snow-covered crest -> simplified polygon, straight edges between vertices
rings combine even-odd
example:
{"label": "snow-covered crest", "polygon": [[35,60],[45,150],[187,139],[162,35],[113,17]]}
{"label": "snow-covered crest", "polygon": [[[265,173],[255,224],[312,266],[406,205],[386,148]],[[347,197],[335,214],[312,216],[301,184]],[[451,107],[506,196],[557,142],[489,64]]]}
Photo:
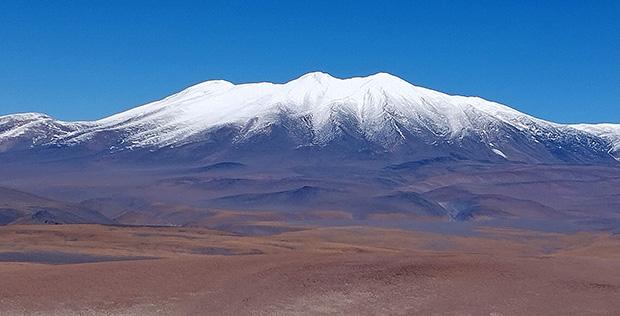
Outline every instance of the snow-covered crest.
{"label": "snow-covered crest", "polygon": [[[200,136],[224,126],[235,126],[241,133],[235,139],[240,141],[261,133],[284,117],[303,126],[299,127],[312,137],[310,144],[321,146],[339,137],[343,130],[356,133],[365,139],[385,148],[391,148],[413,136],[429,146],[441,142],[460,145],[466,139],[471,143],[481,143],[487,152],[509,160],[519,149],[506,148],[511,141],[532,142],[525,148],[541,148],[560,147],[573,139],[579,139],[580,146],[591,146],[598,150],[606,145],[591,137],[599,137],[610,144],[607,149],[612,154],[620,150],[620,130],[614,125],[604,128],[561,125],[534,118],[503,105],[476,97],[453,96],[413,85],[395,76],[385,73],[379,73],[366,77],[339,79],[325,73],[312,72],[284,84],[263,83],[234,84],[220,79],[200,83],[168,97],[97,121],[68,123],[54,120],[46,116],[32,114],[0,117],[0,144],[18,136],[35,135],[32,144],[51,144],[74,145],[86,142],[101,133],[112,133],[117,139],[115,145],[116,149],[147,147],[158,148],[201,141]],[[537,143],[552,142],[541,147]]]}
{"label": "snow-covered crest", "polygon": [[[245,125],[249,120],[255,120],[254,128],[260,128],[271,123],[276,115],[283,112],[295,117],[307,116],[311,118],[312,127],[320,139],[329,139],[329,135],[320,135],[336,111],[352,114],[359,123],[362,132],[373,136],[381,126],[394,117],[402,117],[404,125],[420,125],[435,129],[439,135],[456,137],[473,128],[480,115],[494,116],[521,127],[517,117],[525,117],[529,120],[536,120],[504,106],[477,98],[450,96],[431,90],[414,86],[397,77],[384,73],[380,73],[367,77],[339,79],[324,73],[313,72],[284,84],[256,83],[235,85],[221,80],[203,82],[164,99],[94,122],[89,130],[66,136],[68,142],[81,141],[97,131],[111,129],[124,129],[132,132],[128,140],[135,146],[164,146],[178,142],[194,134],[220,125],[231,124]],[[472,109],[479,113],[472,115]]]}
{"label": "snow-covered crest", "polygon": [[602,124],[581,124],[569,125],[572,127],[600,137],[610,142],[612,146],[611,145],[610,153],[615,154],[616,159],[620,161],[620,124],[600,123]]}

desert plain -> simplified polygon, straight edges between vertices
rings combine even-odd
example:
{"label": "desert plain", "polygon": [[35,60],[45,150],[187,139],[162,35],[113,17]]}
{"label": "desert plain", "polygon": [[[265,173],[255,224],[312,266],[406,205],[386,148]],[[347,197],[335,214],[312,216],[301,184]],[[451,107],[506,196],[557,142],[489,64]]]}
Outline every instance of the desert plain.
{"label": "desert plain", "polygon": [[204,228],[82,225],[11,225],[0,228],[0,315],[487,315],[491,316],[528,315],[619,315],[620,309],[620,236],[605,232],[550,232],[478,225],[467,234],[366,226],[326,227],[287,224],[283,222],[255,222],[254,227],[265,227],[262,234],[245,234]]}

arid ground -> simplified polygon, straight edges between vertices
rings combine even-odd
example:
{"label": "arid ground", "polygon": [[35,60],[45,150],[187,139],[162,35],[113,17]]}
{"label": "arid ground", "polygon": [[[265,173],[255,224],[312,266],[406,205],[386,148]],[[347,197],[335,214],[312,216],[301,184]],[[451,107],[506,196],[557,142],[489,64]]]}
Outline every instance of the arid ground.
{"label": "arid ground", "polygon": [[[129,227],[86,225],[0,226],[0,315],[493,315],[620,315],[620,236],[602,232],[555,233],[480,226],[473,234],[463,235],[365,227],[283,227],[281,234],[247,236],[199,228],[161,227]],[[255,223],[274,227],[278,223]]]}

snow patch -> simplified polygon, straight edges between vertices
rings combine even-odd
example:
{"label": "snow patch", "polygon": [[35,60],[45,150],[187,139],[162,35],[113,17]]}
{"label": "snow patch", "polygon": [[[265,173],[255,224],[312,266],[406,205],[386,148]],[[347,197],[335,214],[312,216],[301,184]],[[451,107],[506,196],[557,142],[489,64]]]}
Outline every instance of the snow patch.
{"label": "snow patch", "polygon": [[500,150],[496,148],[492,148],[492,151],[496,154],[506,159],[508,159],[506,155]]}

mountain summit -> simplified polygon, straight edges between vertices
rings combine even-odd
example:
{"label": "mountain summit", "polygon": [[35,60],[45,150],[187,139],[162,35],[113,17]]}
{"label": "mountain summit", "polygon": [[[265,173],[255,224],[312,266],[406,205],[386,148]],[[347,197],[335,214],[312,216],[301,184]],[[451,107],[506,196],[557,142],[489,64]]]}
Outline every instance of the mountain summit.
{"label": "mountain summit", "polygon": [[476,97],[453,96],[412,85],[394,75],[379,73],[366,77],[339,79],[322,72],[312,72],[284,84],[264,83],[235,84],[222,80],[207,81],[193,86],[166,98],[100,120],[87,122],[62,122],[42,114],[27,113],[0,117],[0,151],[30,150],[34,148],[86,148],[91,151],[114,152],[145,149],[157,151],[189,146],[205,146],[274,152],[269,148],[275,146],[280,150],[324,150],[347,152],[348,156],[360,154],[412,156],[423,158],[448,155],[465,159],[538,163],[591,163],[620,157],[620,127],[616,125],[595,126],[591,125],[562,125],[534,118],[503,105]]}

